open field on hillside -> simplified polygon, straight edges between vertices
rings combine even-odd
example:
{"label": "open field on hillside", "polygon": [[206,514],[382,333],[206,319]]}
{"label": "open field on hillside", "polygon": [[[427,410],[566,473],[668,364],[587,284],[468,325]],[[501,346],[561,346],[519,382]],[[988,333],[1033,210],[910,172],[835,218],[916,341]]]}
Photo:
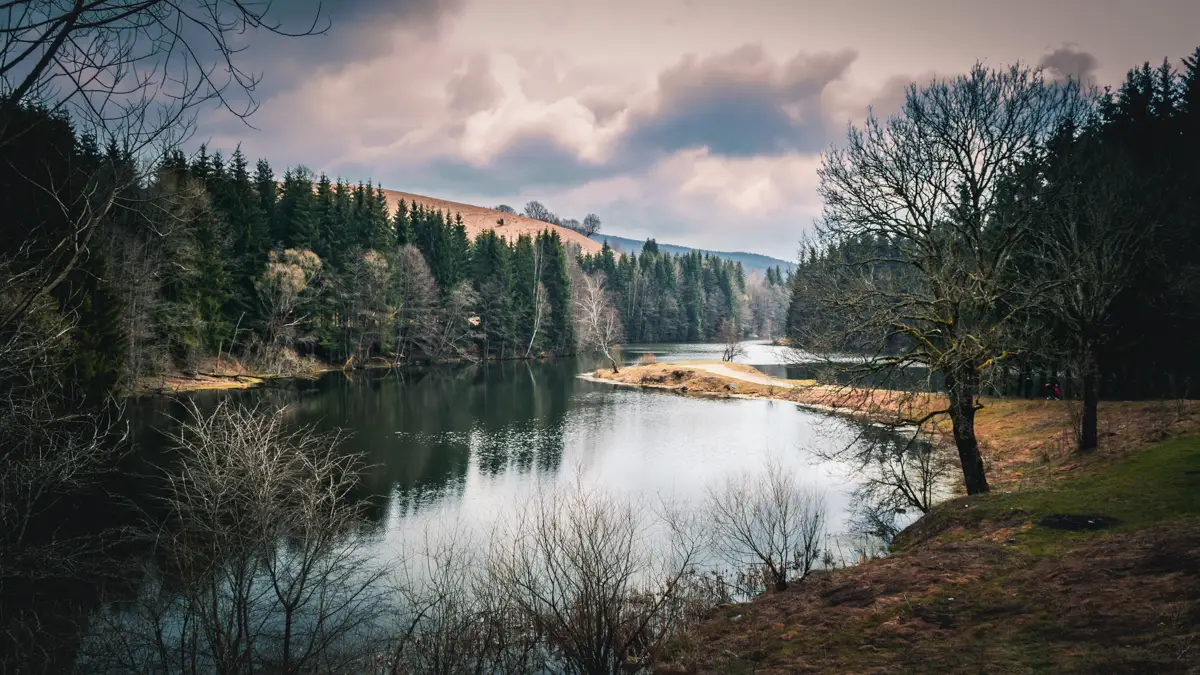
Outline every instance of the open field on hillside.
{"label": "open field on hillside", "polygon": [[[394,212],[399,200],[403,199],[409,204],[418,203],[427,208],[438,210],[447,210],[454,214],[461,214],[468,236],[473,239],[481,233],[489,229],[511,241],[523,234],[533,235],[548,228],[559,233],[565,243],[577,245],[583,252],[594,253],[600,250],[602,245],[572,230],[513,214],[508,214],[488,208],[403,192],[384,189],[384,193],[387,199],[390,212]],[[503,218],[503,225],[497,223]]]}

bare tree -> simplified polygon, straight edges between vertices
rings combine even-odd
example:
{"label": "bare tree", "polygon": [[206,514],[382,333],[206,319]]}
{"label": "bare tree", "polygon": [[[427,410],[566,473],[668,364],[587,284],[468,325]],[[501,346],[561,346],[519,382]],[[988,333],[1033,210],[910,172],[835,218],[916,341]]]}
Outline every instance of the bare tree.
{"label": "bare tree", "polygon": [[556,219],[555,215],[546,207],[541,202],[535,201],[530,201],[525,205],[523,215],[529,218],[545,222],[553,223]]}
{"label": "bare tree", "polygon": [[648,526],[636,505],[599,492],[578,482],[568,490],[543,492],[524,507],[492,564],[494,582],[508,589],[514,611],[541,634],[551,656],[551,666],[562,672],[601,675],[621,673],[631,657],[643,656],[671,633],[669,612],[700,552],[700,542],[668,519],[665,537],[672,543],[664,549],[647,541]]}
{"label": "bare tree", "polygon": [[321,271],[322,262],[316,254],[307,250],[287,249],[270,253],[266,269],[256,284],[260,300],[267,318],[267,335],[264,353],[260,356],[268,368],[275,370],[282,368],[282,358],[294,345],[298,327],[307,318],[298,312],[307,297],[312,282]]}
{"label": "bare tree", "polygon": [[619,315],[610,300],[601,274],[581,274],[576,276],[576,282],[573,286],[573,297],[576,331],[580,345],[586,350],[603,356],[609,363],[614,373],[619,372],[619,364],[615,354],[615,346],[621,338],[621,331]]}
{"label": "bare tree", "polygon": [[417,248],[411,244],[401,247],[395,254],[393,264],[393,299],[395,306],[395,363],[411,359],[416,351],[430,348],[435,338],[438,292],[436,283],[423,256]]}
{"label": "bare tree", "polygon": [[[1124,158],[1115,153],[1102,151],[1096,138],[1074,138],[1074,126],[1063,129],[1054,146],[1057,152],[1037,195],[1043,206],[1043,216],[1032,247],[1033,270],[1051,280],[1038,302],[1051,323],[1066,328],[1070,342],[1055,349],[1054,340],[1040,339],[1036,354],[1054,360],[1062,358],[1069,363],[1082,385],[1082,409],[1076,427],[1078,450],[1084,453],[1098,448],[1099,350],[1110,331],[1113,307],[1118,298],[1134,284],[1146,262],[1145,251],[1160,225],[1151,216],[1140,213],[1137,204],[1150,178],[1140,178]],[[1040,280],[1027,277],[1026,284],[1036,284]]]}
{"label": "bare tree", "polygon": [[363,637],[373,632],[380,608],[378,583],[383,571],[369,563],[352,532],[361,519],[353,495],[360,457],[340,450],[337,436],[287,428],[284,409],[260,410],[223,401],[207,414],[192,403],[175,442],[182,457],[179,467],[167,470],[166,515],[157,544],[164,576],[174,581],[144,596],[137,611],[108,616],[110,630],[100,632],[85,651],[88,669],[199,673],[239,673],[261,668],[283,673],[340,672],[359,660]]}
{"label": "bare tree", "polygon": [[542,281],[546,265],[542,239],[536,236],[532,239],[533,269],[534,273],[533,278],[534,288],[532,325],[529,342],[524,353],[525,358],[530,358],[545,316],[550,310],[545,287]]}
{"label": "bare tree", "polygon": [[805,579],[820,557],[826,519],[824,497],[798,483],[796,475],[782,466],[775,458],[770,458],[757,476],[747,473],[729,477],[721,488],[710,488],[708,502],[717,548],[730,564],[742,569],[762,565],[776,590],[785,590],[791,582]]}
{"label": "bare tree", "polygon": [[504,213],[512,214],[516,214],[515,208],[505,204],[494,206],[494,210]]}
{"label": "bare tree", "polygon": [[380,252],[368,250],[355,257],[339,280],[344,287],[343,296],[347,305],[345,321],[347,363],[366,364],[374,347],[382,348],[386,340],[390,338],[390,329],[394,323],[394,311],[389,303],[391,286],[394,276],[391,269],[391,262]]}
{"label": "bare tree", "polygon": [[[300,36],[324,31],[318,16],[299,30],[290,32],[268,15],[272,3],[249,3],[238,0],[30,0],[8,3],[3,9],[6,21],[0,28],[0,111],[33,100],[46,102],[52,110],[68,111],[80,130],[101,139],[118,138],[135,153],[154,145],[162,148],[173,147],[187,137],[199,107],[213,100],[241,119],[249,116],[258,108],[252,94],[260,79],[240,68],[236,60],[248,31]],[[15,130],[5,127],[10,117],[0,114],[0,144]]]}
{"label": "bare tree", "polygon": [[590,213],[585,216],[582,224],[582,228],[578,231],[585,236],[590,237],[601,231],[601,220],[595,213]]}
{"label": "bare tree", "polygon": [[736,323],[730,319],[724,319],[718,331],[718,336],[723,344],[722,359],[723,362],[732,362],[740,356],[745,356],[746,352],[745,347],[742,342],[742,337]]}
{"label": "bare tree", "polygon": [[479,302],[479,296],[468,282],[461,282],[445,295],[432,323],[426,334],[426,352],[435,360],[454,358],[465,358],[478,332],[472,320],[474,311]]}
{"label": "bare tree", "polygon": [[[820,229],[830,243],[869,239],[886,243],[890,252],[851,261],[842,268],[842,282],[825,297],[830,309],[844,317],[851,327],[840,336],[868,334],[882,351],[852,367],[861,383],[884,381],[915,364],[944,375],[948,405],[907,423],[923,423],[939,415],[949,415],[968,494],[989,490],[973,422],[985,379],[1016,350],[1013,335],[1037,291],[1012,285],[1015,252],[1031,236],[1033,211],[1005,197],[1005,189],[1025,161],[1043,151],[1048,137],[1083,107],[1077,86],[1048,84],[1040,72],[1021,67],[993,72],[977,64],[968,74],[909,89],[903,112],[882,123],[871,114],[862,129],[851,127],[846,146],[828,151],[818,174],[826,211]],[[894,266],[909,270],[912,283],[898,285],[895,275],[879,273]],[[837,338],[825,342],[826,349],[846,346]]]}

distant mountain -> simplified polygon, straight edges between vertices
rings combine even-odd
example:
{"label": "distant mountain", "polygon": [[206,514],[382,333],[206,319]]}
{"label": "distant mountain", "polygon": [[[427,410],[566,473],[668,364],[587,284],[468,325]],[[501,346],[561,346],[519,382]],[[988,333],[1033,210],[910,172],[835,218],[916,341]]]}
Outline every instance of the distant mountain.
{"label": "distant mountain", "polygon": [[[687,247],[658,242],[658,247],[660,251],[678,255],[698,250],[702,253],[710,253],[725,259],[741,263],[747,274],[755,271],[759,277],[764,277],[768,267],[778,266],[785,272],[795,269],[795,263],[755,253],[714,251]],[[645,240],[639,240],[607,234],[599,233],[590,238],[602,244],[606,241],[611,248],[628,253],[640,253]]]}

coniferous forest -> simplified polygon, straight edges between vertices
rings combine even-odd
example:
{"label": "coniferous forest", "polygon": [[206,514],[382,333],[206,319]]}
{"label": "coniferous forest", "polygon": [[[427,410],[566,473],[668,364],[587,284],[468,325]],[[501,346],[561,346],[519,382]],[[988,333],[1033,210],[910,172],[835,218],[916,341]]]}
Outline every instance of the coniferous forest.
{"label": "coniferous forest", "polygon": [[[1122,86],[1088,102],[1083,113],[1066,120],[1048,140],[1047,151],[1024,163],[1004,189],[1014,212],[1030,204],[1022,216],[1030,218],[998,283],[1021,321],[1006,334],[1010,380],[995,382],[1009,394],[1032,395],[1049,379],[1079,393],[1086,387],[1116,398],[1192,395],[1200,384],[1200,355],[1194,347],[1200,328],[1200,206],[1200,58],[1199,49],[1177,70],[1166,60],[1158,69],[1146,64],[1129,72]],[[827,336],[836,335],[838,346],[853,351],[901,351],[909,344],[901,331],[866,321],[830,299],[852,293],[865,275],[894,294],[923,290],[923,273],[912,264],[912,247],[903,237],[867,234],[822,237],[801,248],[798,271],[791,278],[786,333],[797,343],[828,347]]]}

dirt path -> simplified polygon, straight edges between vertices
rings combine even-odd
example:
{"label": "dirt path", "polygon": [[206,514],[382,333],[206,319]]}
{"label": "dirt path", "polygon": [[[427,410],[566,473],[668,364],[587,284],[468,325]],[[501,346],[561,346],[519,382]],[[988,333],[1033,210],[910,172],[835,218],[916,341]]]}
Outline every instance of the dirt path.
{"label": "dirt path", "polygon": [[791,389],[794,385],[760,373],[749,373],[732,368],[724,364],[704,363],[702,364],[689,364],[688,367],[724,377],[749,382],[766,386]]}

